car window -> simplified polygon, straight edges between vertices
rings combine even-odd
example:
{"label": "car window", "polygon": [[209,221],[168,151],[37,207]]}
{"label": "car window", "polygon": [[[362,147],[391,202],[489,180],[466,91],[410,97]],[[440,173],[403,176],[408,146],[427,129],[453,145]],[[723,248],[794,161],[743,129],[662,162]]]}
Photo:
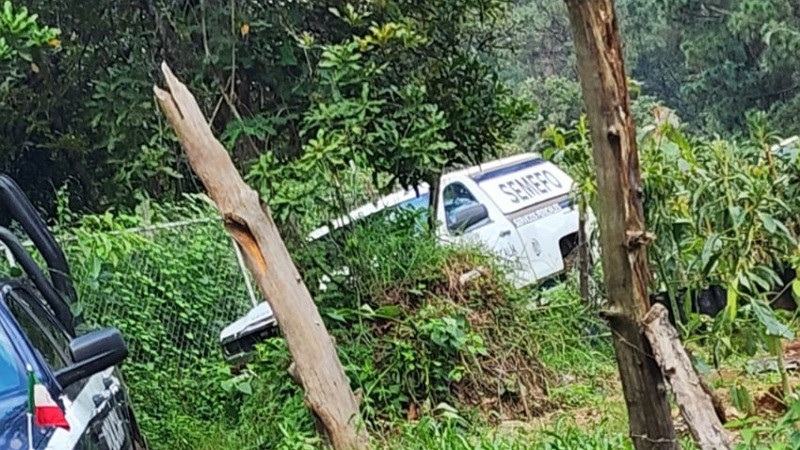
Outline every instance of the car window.
{"label": "car window", "polygon": [[468,189],[462,183],[452,183],[445,188],[443,192],[443,202],[444,206],[446,223],[449,230],[455,232],[456,213],[460,210],[464,208],[480,204]]}
{"label": "car window", "polygon": [[54,370],[58,370],[68,365],[69,340],[63,331],[54,322],[51,316],[34,297],[24,290],[16,289],[6,297],[9,309],[24,333],[34,348],[50,366]]}
{"label": "car window", "polygon": [[15,353],[8,336],[0,330],[0,396],[10,392],[21,390],[25,384],[25,379],[21,364]]}

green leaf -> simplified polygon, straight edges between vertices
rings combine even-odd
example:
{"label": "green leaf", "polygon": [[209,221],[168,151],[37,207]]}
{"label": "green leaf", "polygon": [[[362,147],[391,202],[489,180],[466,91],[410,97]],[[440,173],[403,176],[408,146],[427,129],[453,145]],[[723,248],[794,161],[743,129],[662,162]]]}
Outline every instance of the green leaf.
{"label": "green leaf", "polygon": [[285,66],[293,66],[297,64],[297,59],[294,53],[293,47],[290,41],[286,40],[279,50],[280,56],[280,65]]}
{"label": "green leaf", "polygon": [[331,319],[340,322],[344,322],[346,321],[344,316],[339,313],[335,311],[328,311],[324,314],[327,316]]}
{"label": "green leaf", "polygon": [[767,213],[763,212],[758,212],[758,215],[763,224],[765,228],[768,232],[773,233],[777,230],[777,225],[776,221],[773,216]]}
{"label": "green leaf", "polygon": [[733,281],[730,285],[727,290],[727,296],[726,309],[728,313],[728,319],[732,322],[736,317],[738,310],[738,294],[739,278],[740,277],[736,276]]}
{"label": "green leaf", "polygon": [[707,269],[712,258],[712,252],[714,251],[715,245],[719,237],[719,235],[715,233],[710,236],[706,241],[703,248],[701,255],[701,264],[704,273],[707,273]]}
{"label": "green leaf", "polygon": [[253,391],[252,387],[249,381],[245,381],[237,384],[236,387],[237,390],[247,395],[252,395]]}
{"label": "green leaf", "polygon": [[393,319],[398,317],[402,315],[403,311],[399,306],[395,305],[387,305],[381,307],[376,310],[373,315],[376,317],[387,319]]}
{"label": "green leaf", "polygon": [[737,228],[743,224],[744,218],[744,213],[742,208],[738,206],[732,206],[729,208],[729,212],[733,220],[735,228]]}
{"label": "green leaf", "polygon": [[796,278],[792,281],[792,289],[793,295],[795,300],[800,300],[800,279]]}
{"label": "green leaf", "polygon": [[780,337],[789,340],[794,340],[794,333],[784,324],[777,319],[771,307],[761,302],[756,301],[752,303],[753,310],[759,322],[765,327],[765,331],[768,336]]}

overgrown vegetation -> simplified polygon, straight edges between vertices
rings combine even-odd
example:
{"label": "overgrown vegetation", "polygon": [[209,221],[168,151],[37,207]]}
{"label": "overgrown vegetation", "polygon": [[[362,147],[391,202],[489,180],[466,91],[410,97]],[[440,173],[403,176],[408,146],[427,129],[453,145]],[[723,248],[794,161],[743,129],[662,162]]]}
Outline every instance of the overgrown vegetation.
{"label": "overgrown vegetation", "polygon": [[[514,289],[505,278],[505,267],[478,248],[441,248],[417,216],[400,214],[389,221],[367,220],[310,243],[308,231],[392,189],[435,182],[442,171],[533,148],[571,173],[577,184],[577,204],[583,209],[595,205],[594,171],[566,12],[558,0],[518,0],[234,2],[156,0],[144,3],[30,0],[24,4],[5,1],[0,16],[0,169],[13,175],[58,228],[75,271],[85,326],[117,326],[127,338],[133,355],[123,369],[143,428],[154,448],[318,448],[324,445],[288,371],[290,357],[281,338],[269,339],[248,366],[235,373],[221,361],[218,331],[251,306],[230,242],[203,201],[185,197],[199,190],[151,96],[158,63],[165,59],[188,82],[237,165],[268,202],[332,334],[376,445],[383,448],[630,449],[607,328],[599,317],[605,292],[594,276],[591,303],[580,303],[572,273],[547,288]],[[656,238],[650,249],[655,291],[667,292],[681,335],[700,369],[710,377],[739,416],[729,424],[742,448],[796,448],[800,441],[795,428],[800,404],[791,392],[798,381],[782,359],[799,326],[792,308],[797,296],[800,166],[797,144],[774,147],[782,138],[798,132],[798,6],[790,0],[734,0],[713,3],[676,0],[618,0],[639,134],[647,223]],[[690,298],[710,285],[721,287],[723,312],[713,318],[695,313]],[[189,220],[175,229],[148,229],[147,225]],[[765,356],[766,374],[744,370]],[[479,278],[462,284],[461,274],[478,269]]]}
{"label": "overgrown vegetation", "polygon": [[[204,203],[195,200],[186,202],[184,207],[154,208],[147,211],[147,217],[158,222],[190,218],[195,222],[171,228],[126,233],[126,228],[147,226],[141,216],[114,215],[84,216],[79,219],[79,226],[70,228],[65,247],[74,271],[80,301],[74,307],[74,312],[84,317],[83,327],[89,329],[112,326],[119,328],[127,339],[131,357],[126,363],[124,374],[142,427],[153,442],[180,442],[183,429],[179,432],[175,427],[188,418],[212,423],[238,409],[225,401],[230,395],[221,388],[220,381],[228,377],[229,369],[223,364],[219,340],[219,330],[252,307],[229,240],[213,214]],[[68,219],[69,210],[62,210],[62,217]]]}
{"label": "overgrown vegetation", "polygon": [[[362,396],[362,411],[372,429],[388,434],[406,420],[458,417],[458,430],[473,421],[495,423],[538,416],[554,408],[547,391],[559,382],[554,372],[543,365],[538,356],[543,347],[554,353],[560,345],[570,346],[588,362],[595,351],[609,351],[603,340],[581,342],[582,331],[601,325],[586,315],[571,316],[570,311],[576,305],[568,293],[558,295],[552,310],[560,311],[557,322],[530,292],[512,289],[499,265],[477,249],[444,249],[416,226],[420,218],[410,214],[341,232],[296,254],[311,287],[334,267],[349,267],[354,277],[336,276],[314,295],[337,343],[347,374]],[[302,393],[287,371],[291,359],[282,339],[274,338],[261,347],[254,362],[234,377],[222,362],[216,334],[232,315],[219,308],[234,308],[234,317],[249,303],[227,240],[217,222],[130,234],[120,230],[140,223],[137,218],[106,216],[86,216],[67,248],[76,268],[82,302],[78,307],[90,326],[115,325],[128,337],[133,356],[124,369],[142,425],[155,448],[196,448],[198,442],[208,442],[208,448],[257,446],[259,441],[289,448],[316,442],[314,425],[303,404]],[[154,218],[210,216],[200,205],[190,208],[153,211]],[[568,338],[550,325],[566,321],[575,325],[575,336]],[[465,285],[458,282],[461,275],[480,266],[483,275]],[[208,272],[208,260],[217,261],[214,272]],[[382,255],[381,264],[374,264],[375,255]],[[558,334],[560,343],[548,338]]]}

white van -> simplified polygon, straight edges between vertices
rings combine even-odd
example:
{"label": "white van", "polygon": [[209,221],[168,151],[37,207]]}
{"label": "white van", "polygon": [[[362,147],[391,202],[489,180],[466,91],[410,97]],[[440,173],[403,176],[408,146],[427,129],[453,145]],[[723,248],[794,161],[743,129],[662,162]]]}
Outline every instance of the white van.
{"label": "white van", "polygon": [[[437,235],[444,243],[461,243],[480,244],[500,257],[512,266],[515,285],[522,287],[565,272],[567,260],[578,247],[579,214],[571,196],[574,185],[573,180],[555,165],[534,154],[521,154],[446,174],[442,178],[436,217],[439,224]],[[333,222],[334,228],[339,228],[361,218],[386,209],[397,207],[425,210],[428,206],[430,193],[428,185],[422,185],[416,190],[400,191],[368,204]],[[329,233],[330,227],[324,226],[312,232],[308,238],[315,241]],[[596,225],[591,211],[587,219],[587,237]]]}
{"label": "white van", "polygon": [[[437,235],[444,243],[469,243],[482,245],[509,263],[513,269],[514,284],[519,287],[535,283],[563,272],[568,268],[566,262],[577,249],[578,243],[579,213],[572,201],[573,180],[555,165],[534,154],[524,154],[506,158],[444,175],[441,181],[437,214],[438,227]],[[253,345],[266,337],[277,334],[277,324],[268,303],[262,302],[247,315],[229,326],[221,333],[220,338],[226,360],[232,363],[243,360],[252,351]],[[426,212],[429,202],[429,187],[423,184],[419,189],[397,192],[365,205],[334,221],[333,227],[338,228],[375,213],[394,208],[411,208]],[[309,240],[318,240],[331,232],[327,225],[309,234]],[[595,218],[589,210],[586,225],[588,237],[595,228]],[[324,290],[330,279],[324,276],[319,287]],[[348,270],[344,267],[338,273],[347,274]]]}

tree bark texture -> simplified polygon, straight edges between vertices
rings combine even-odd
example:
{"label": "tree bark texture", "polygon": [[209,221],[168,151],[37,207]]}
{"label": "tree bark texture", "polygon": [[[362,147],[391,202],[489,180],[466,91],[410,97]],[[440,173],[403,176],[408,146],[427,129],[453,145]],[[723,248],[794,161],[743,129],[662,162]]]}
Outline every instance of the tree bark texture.
{"label": "tree bark texture", "polygon": [[645,247],[650,237],[645,232],[639,164],[618,26],[612,0],[565,0],[568,7],[577,55],[579,75],[590,126],[598,190],[600,238],[605,281],[610,305],[605,315],[611,327],[616,356],[628,411],[630,435],[636,449],[678,449],[663,377],[654,359],[649,345],[641,330],[641,319],[650,306],[647,291],[649,276]]}
{"label": "tree bark texture", "polygon": [[170,92],[154,87],[158,100],[184,148],[191,167],[201,180],[223,217],[225,228],[241,247],[246,263],[261,291],[272,307],[295,364],[305,395],[306,405],[323,424],[330,442],[337,450],[367,448],[369,444],[365,429],[361,426],[358,406],[337,354],[334,344],[311,297],[288,252],[267,206],[263,205],[258,194],[243,181],[227,152],[214,136],[194,97],[164,63],[161,68]]}
{"label": "tree bark texture", "polygon": [[703,383],[697,374],[686,351],[683,347],[677,332],[670,322],[667,309],[662,304],[655,304],[644,319],[644,330],[653,350],[654,355],[664,375],[670,384],[681,412],[697,445],[704,450],[732,449],[732,443],[719,418],[711,396],[706,391]]}

